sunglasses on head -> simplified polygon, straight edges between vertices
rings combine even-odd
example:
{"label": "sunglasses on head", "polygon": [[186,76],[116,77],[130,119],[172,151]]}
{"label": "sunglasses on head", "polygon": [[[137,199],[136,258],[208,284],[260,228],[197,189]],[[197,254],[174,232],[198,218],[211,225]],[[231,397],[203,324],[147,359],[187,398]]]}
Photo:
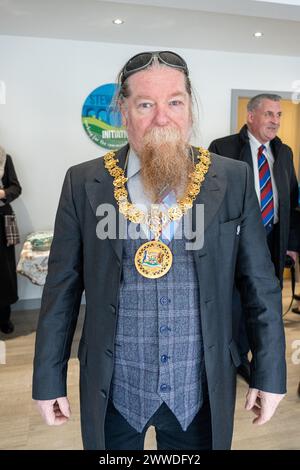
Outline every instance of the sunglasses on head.
{"label": "sunglasses on head", "polygon": [[148,67],[152,63],[155,58],[160,62],[170,67],[182,70],[188,77],[188,73],[189,74],[187,65],[183,58],[177,54],[173,52],[169,51],[155,51],[151,52],[146,52],[140,53],[132,57],[125,65],[122,71],[121,76],[121,85],[131,75]]}

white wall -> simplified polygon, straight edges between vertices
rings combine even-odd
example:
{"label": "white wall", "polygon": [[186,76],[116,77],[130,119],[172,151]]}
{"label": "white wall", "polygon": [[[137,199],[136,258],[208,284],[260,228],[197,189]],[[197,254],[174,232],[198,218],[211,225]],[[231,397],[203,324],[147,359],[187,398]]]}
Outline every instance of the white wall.
{"label": "white wall", "polygon": [[[32,230],[52,229],[64,174],[69,166],[104,154],[105,150],[94,144],[86,135],[81,124],[81,107],[87,95],[95,88],[105,83],[114,82],[117,72],[129,57],[146,48],[128,45],[0,36],[0,80],[5,81],[7,89],[7,100],[5,105],[0,105],[0,143],[13,157],[18,176],[23,188],[22,196],[13,203],[17,215],[22,239]],[[192,81],[200,98],[200,137],[197,142],[207,146],[213,138],[223,136],[230,132],[230,94],[232,88],[283,91],[291,91],[292,82],[300,78],[300,58],[228,53],[198,50],[176,50],[186,58],[190,68]],[[19,299],[33,299],[41,297],[41,289],[19,275]]]}

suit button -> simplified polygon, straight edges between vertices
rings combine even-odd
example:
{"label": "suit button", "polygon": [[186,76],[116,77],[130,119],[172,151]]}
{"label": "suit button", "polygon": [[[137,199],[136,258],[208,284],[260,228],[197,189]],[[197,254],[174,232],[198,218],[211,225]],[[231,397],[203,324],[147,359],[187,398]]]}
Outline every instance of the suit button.
{"label": "suit button", "polygon": [[162,355],[161,358],[161,362],[164,363],[168,362],[169,357],[166,355]]}
{"label": "suit button", "polygon": [[109,349],[108,350],[107,348],[106,353],[109,357],[112,357],[113,356],[113,352]]}
{"label": "suit button", "polygon": [[102,397],[106,399],[107,398],[107,394],[105,390],[101,390],[101,393]]}
{"label": "suit button", "polygon": [[171,327],[170,329],[167,325],[163,325],[160,327],[160,332],[163,334],[167,334],[170,330],[171,332]]}
{"label": "suit button", "polygon": [[110,305],[110,308],[111,312],[115,314],[116,312],[116,307],[114,305]]}
{"label": "suit button", "polygon": [[170,385],[164,384],[163,383],[160,387],[160,390],[163,392],[169,392],[171,389]]}
{"label": "suit button", "polygon": [[164,296],[160,298],[160,301],[161,305],[165,305],[164,306],[169,304],[171,302],[169,298],[165,296]]}

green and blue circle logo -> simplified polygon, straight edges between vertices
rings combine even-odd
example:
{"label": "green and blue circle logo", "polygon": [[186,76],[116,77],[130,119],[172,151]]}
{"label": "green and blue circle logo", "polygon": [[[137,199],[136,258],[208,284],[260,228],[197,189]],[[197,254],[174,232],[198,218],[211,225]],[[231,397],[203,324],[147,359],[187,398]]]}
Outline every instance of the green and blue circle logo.
{"label": "green and blue circle logo", "polygon": [[115,150],[121,147],[127,143],[127,134],[126,130],[122,125],[121,113],[114,107],[113,99],[119,85],[112,83],[101,86],[92,91],[86,99],[83,105],[82,112],[82,121],[84,129],[92,141],[104,148],[112,150]]}

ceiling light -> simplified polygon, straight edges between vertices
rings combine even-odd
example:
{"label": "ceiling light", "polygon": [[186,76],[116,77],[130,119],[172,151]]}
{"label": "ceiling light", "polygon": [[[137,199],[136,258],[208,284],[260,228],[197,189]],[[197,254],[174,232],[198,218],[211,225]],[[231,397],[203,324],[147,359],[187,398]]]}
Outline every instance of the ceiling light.
{"label": "ceiling light", "polygon": [[113,20],[113,24],[120,25],[124,23],[124,20],[118,18]]}
{"label": "ceiling light", "polygon": [[263,33],[258,31],[259,32],[255,32],[254,35],[254,37],[259,38],[261,38],[263,35]]}

